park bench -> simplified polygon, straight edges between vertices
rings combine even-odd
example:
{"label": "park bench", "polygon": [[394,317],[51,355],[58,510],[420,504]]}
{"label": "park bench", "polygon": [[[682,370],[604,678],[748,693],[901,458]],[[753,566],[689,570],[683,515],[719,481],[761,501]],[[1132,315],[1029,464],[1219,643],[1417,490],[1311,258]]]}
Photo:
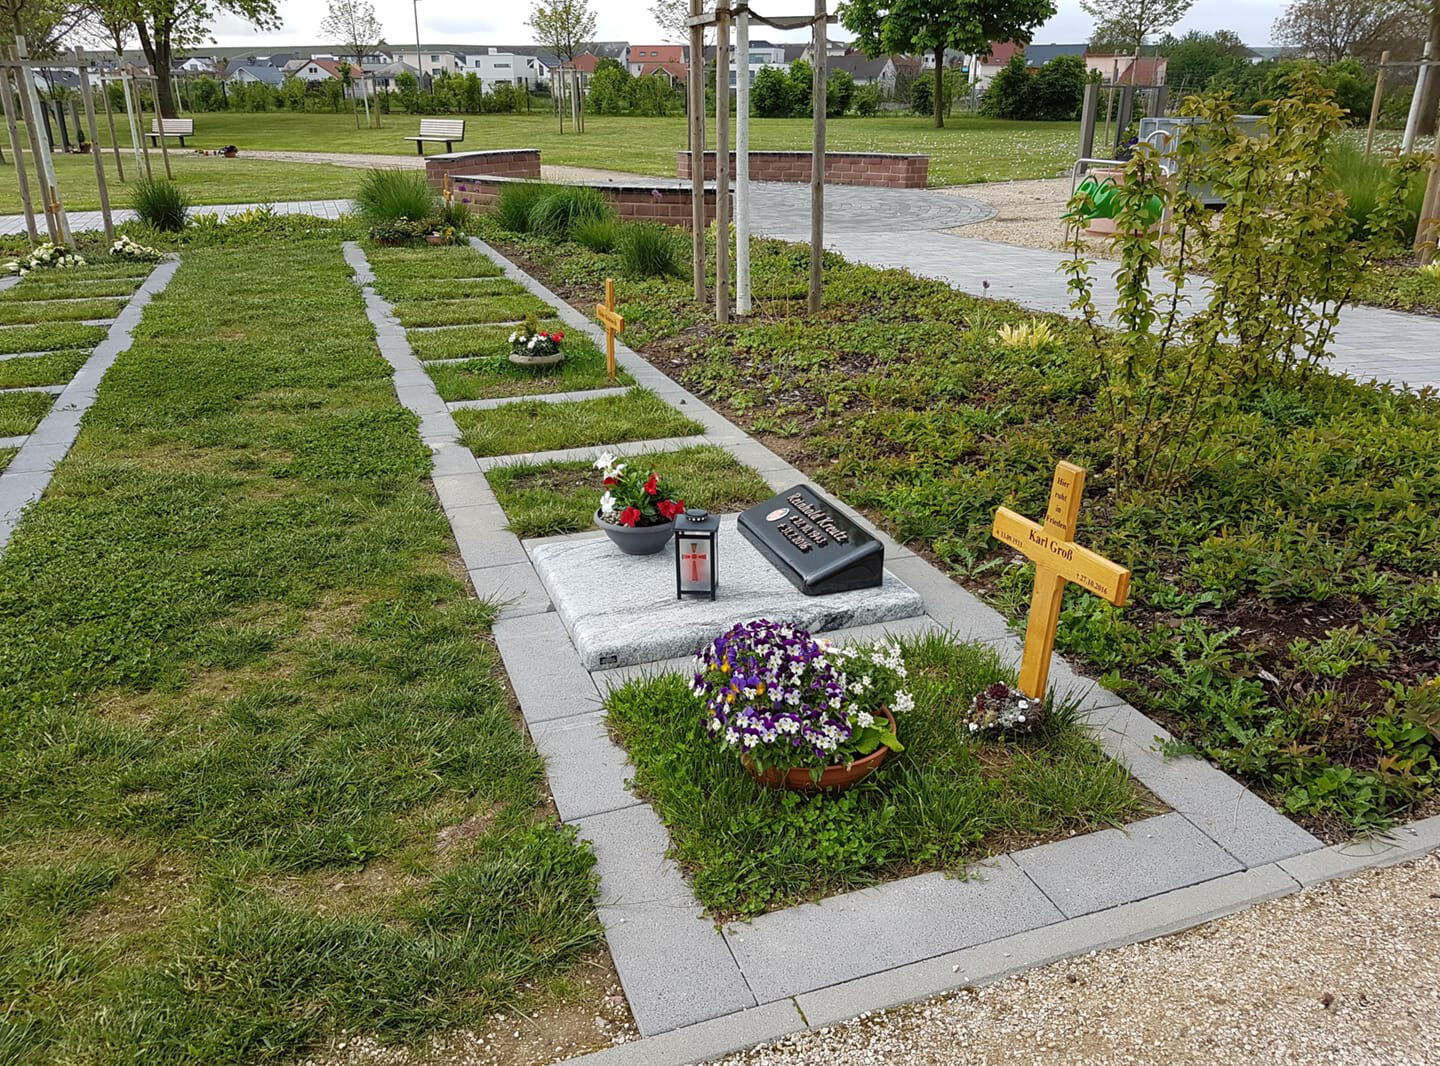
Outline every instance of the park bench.
{"label": "park bench", "polygon": [[194,135],[194,123],[192,119],[184,118],[162,118],[152,120],[150,131],[148,135],[152,145],[157,144],[160,137],[175,137],[179,139],[181,147],[185,147],[185,137]]}
{"label": "park bench", "polygon": [[421,119],[419,135],[405,138],[416,142],[418,154],[424,155],[424,143],[428,141],[445,142],[447,152],[451,152],[453,143],[464,139],[465,120],[441,119]]}

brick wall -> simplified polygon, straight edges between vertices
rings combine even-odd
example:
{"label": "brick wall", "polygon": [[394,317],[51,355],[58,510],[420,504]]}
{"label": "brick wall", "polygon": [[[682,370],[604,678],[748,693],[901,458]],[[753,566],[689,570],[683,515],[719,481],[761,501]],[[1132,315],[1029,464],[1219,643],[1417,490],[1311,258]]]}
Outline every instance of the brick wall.
{"label": "brick wall", "polygon": [[[842,184],[899,188],[924,188],[928,180],[928,156],[873,153],[827,152],[825,158],[825,179],[827,184]],[[750,178],[756,181],[809,182],[811,177],[811,152],[753,151],[749,153]],[[685,180],[691,177],[690,154],[686,149],[677,152],[677,176]],[[705,176],[708,181],[715,177],[715,153],[708,150],[705,154]],[[735,154],[730,154],[730,175],[735,174]]]}
{"label": "brick wall", "polygon": [[443,188],[444,176],[465,173],[538,180],[541,176],[540,151],[536,149],[514,149],[510,150],[468,151],[438,154],[425,157],[426,176],[432,186],[438,189]]}
{"label": "brick wall", "polygon": [[[692,189],[681,186],[655,186],[643,184],[581,183],[566,184],[586,184],[601,191],[615,208],[618,215],[625,220],[651,220],[689,228],[692,220]],[[459,175],[451,173],[451,188],[454,198],[461,203],[480,208],[488,207],[495,201],[506,184],[525,179],[484,174]],[[706,224],[715,218],[715,190],[709,187],[705,194]]]}

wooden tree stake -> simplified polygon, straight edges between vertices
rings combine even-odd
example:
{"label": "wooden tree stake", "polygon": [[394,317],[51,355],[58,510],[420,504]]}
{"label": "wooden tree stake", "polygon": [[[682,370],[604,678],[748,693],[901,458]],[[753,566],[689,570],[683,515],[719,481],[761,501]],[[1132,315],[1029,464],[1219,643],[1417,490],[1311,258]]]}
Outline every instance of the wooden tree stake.
{"label": "wooden tree stake", "polygon": [[596,317],[605,328],[606,336],[606,360],[608,377],[613,383],[616,375],[615,346],[615,336],[625,333],[625,318],[616,311],[615,287],[613,278],[607,278],[605,284],[605,302],[596,305]]}
{"label": "wooden tree stake", "polygon": [[[689,63],[687,81],[687,98],[692,197],[692,264],[694,300],[702,305],[706,298],[705,265],[705,184],[704,180],[705,128],[705,101],[703,53],[704,28],[697,23],[690,26]],[[702,0],[689,0],[692,20],[702,15]]]}
{"label": "wooden tree stake", "polygon": [[723,324],[730,321],[730,275],[729,128],[730,18],[728,8],[720,6],[717,10],[715,63],[716,153],[715,188],[716,192],[715,304],[717,321]]}
{"label": "wooden tree stake", "polygon": [[1054,476],[1048,508],[1043,523],[1036,523],[1005,507],[998,508],[991,534],[1035,562],[1036,570],[1018,686],[1025,694],[1035,699],[1044,699],[1065,584],[1072,582],[1120,607],[1127,598],[1131,572],[1074,542],[1086,470],[1067,462],[1059,462]]}
{"label": "wooden tree stake", "polygon": [[[7,125],[22,206],[26,221],[28,237],[32,247],[39,243],[39,235],[30,193],[29,181],[25,168],[25,161],[13,104],[11,76],[11,67],[5,67],[0,73],[0,100]],[[17,74],[24,76],[24,68],[13,68]]]}
{"label": "wooden tree stake", "polygon": [[108,241],[113,242],[115,237],[101,146],[99,141],[97,124],[89,75],[81,50],[77,48],[75,54],[82,100],[90,141],[104,229]]}

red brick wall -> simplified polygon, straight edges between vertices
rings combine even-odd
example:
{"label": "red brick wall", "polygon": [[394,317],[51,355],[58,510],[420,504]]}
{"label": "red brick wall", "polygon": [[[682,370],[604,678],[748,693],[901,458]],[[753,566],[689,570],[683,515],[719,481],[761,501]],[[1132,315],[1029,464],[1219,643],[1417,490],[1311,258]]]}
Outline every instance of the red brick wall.
{"label": "red brick wall", "polygon": [[[928,180],[928,156],[870,153],[827,152],[825,158],[825,179],[827,184],[843,184],[899,188],[924,188]],[[757,181],[809,182],[811,177],[811,152],[753,151],[749,155],[750,178]],[[690,154],[686,149],[677,152],[677,176],[685,180],[691,177]],[[705,178],[710,181],[715,175],[715,153],[708,150],[705,154]],[[735,154],[730,154],[730,175],[735,174]]]}
{"label": "red brick wall", "polygon": [[539,149],[515,149],[513,150],[465,151],[427,156],[425,161],[427,180],[437,189],[442,188],[445,174],[481,174],[517,178],[539,179],[541,175]]}
{"label": "red brick wall", "polygon": [[[691,224],[693,196],[690,188],[677,186],[619,185],[604,183],[594,183],[590,186],[599,189],[616,209],[618,215],[625,220],[651,220],[688,228]],[[486,174],[472,175],[451,175],[451,193],[457,201],[475,207],[487,207],[495,201],[506,184],[519,179]],[[706,223],[713,221],[715,216],[715,190],[706,189],[705,200]]]}

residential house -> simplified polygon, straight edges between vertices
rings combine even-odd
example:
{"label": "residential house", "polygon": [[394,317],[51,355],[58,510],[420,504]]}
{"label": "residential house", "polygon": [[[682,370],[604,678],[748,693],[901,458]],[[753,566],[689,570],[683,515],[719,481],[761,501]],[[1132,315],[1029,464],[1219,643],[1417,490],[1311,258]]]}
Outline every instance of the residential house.
{"label": "residential house", "polygon": [[642,77],[659,76],[665,78],[671,88],[682,87],[688,82],[688,64],[681,62],[647,62],[642,64],[635,76]]}
{"label": "residential house", "polygon": [[394,55],[395,59],[408,63],[414,68],[422,71],[426,77],[432,78],[441,74],[456,74],[464,71],[465,54],[452,49],[422,45],[418,54],[413,48],[408,50],[401,48],[396,49]]}
{"label": "residential house", "polygon": [[1085,58],[1087,71],[1100,73],[1103,83],[1110,85],[1133,85],[1148,86],[1165,84],[1169,60],[1162,56],[1141,56],[1137,59],[1134,55],[1102,54],[1087,54]]}
{"label": "residential house", "polygon": [[[1016,54],[1023,54],[1027,67],[1038,68],[1059,55],[1073,55],[1085,60],[1088,47],[1084,44],[1034,44],[1026,45],[1013,42],[994,42],[988,55],[979,55],[972,58],[970,66],[972,83],[980,90],[987,88],[996,75],[1003,69]],[[934,69],[932,61],[928,69]]]}
{"label": "residential house", "polygon": [[688,49],[683,45],[636,45],[630,47],[627,54],[627,66],[631,74],[637,76],[653,71],[663,65],[683,65],[687,63]]}
{"label": "residential house", "polygon": [[476,74],[484,86],[490,87],[499,84],[511,84],[528,85],[533,79],[530,73],[530,57],[487,47],[475,52],[468,52],[465,57],[465,70]]}
{"label": "residential house", "polygon": [[368,80],[372,82],[377,92],[394,91],[399,91],[398,77],[405,73],[419,80],[419,71],[409,64],[402,61],[395,61],[367,71]]}
{"label": "residential house", "polygon": [[332,80],[343,80],[341,64],[346,64],[350,69],[350,75],[354,77],[362,73],[362,69],[351,61],[316,57],[300,61],[294,70],[286,70],[290,75],[307,82],[316,83]]}
{"label": "residential house", "polygon": [[893,95],[896,83],[897,73],[893,56],[883,56],[872,59],[861,53],[856,52],[828,59],[828,70],[833,71],[844,71],[850,74],[856,85],[874,84],[880,87],[882,94],[888,97]]}
{"label": "residential house", "polygon": [[243,64],[229,69],[225,77],[225,81],[240,84],[264,84],[278,89],[282,84],[285,76],[280,68],[266,64]]}

